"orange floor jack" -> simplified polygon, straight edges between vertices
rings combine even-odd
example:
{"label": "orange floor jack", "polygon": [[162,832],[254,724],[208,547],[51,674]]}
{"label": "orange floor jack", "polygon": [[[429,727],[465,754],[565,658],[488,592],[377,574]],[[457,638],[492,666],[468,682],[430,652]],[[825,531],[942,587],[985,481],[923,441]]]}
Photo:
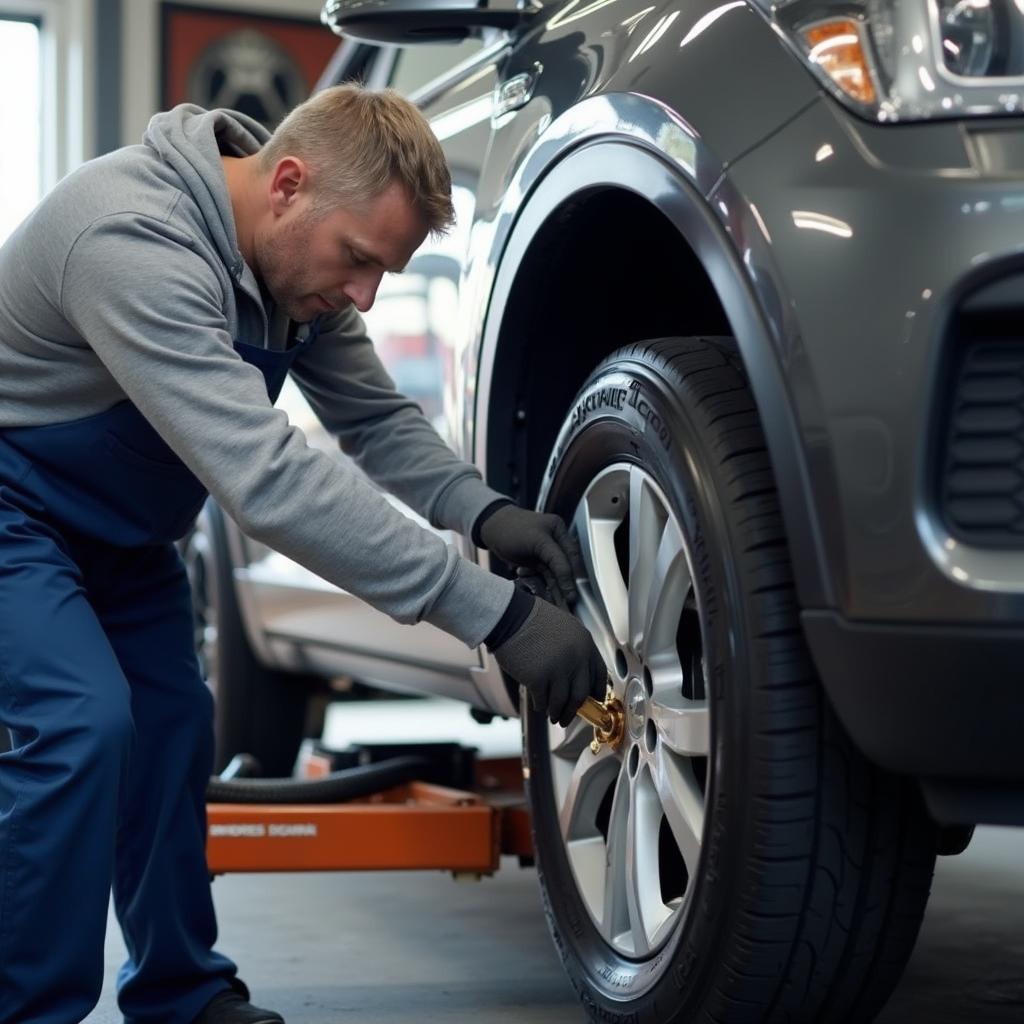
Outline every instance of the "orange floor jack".
{"label": "orange floor jack", "polygon": [[[514,855],[529,864],[533,854],[529,816],[523,792],[521,762],[516,758],[476,760],[474,749],[454,744],[427,744],[396,747],[362,745],[341,752],[317,748],[301,764],[303,779],[264,779],[248,776],[246,759],[236,759],[221,777],[211,780],[207,795],[208,831],[207,856],[211,874],[240,872],[399,870],[443,870],[460,877],[479,877],[497,872],[502,855]],[[579,712],[594,728],[594,744],[618,744],[622,733],[622,708],[614,699],[602,703],[591,699]]]}

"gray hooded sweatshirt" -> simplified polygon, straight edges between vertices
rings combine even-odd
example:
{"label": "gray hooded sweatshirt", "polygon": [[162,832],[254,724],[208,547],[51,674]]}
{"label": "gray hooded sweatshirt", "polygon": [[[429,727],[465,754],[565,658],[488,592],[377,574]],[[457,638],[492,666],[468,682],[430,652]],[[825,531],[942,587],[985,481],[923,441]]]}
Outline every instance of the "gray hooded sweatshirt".
{"label": "gray hooded sweatshirt", "polygon": [[[262,374],[235,353],[233,339],[270,348],[285,348],[290,324],[263,301],[257,281],[239,251],[220,154],[243,156],[258,150],[268,135],[256,122],[238,113],[184,105],[152,118],[142,143],[91,161],[62,180],[0,249],[0,427],[43,425],[88,417],[129,398],[243,531],[402,622],[428,621],[475,647],[501,618],[512,597],[512,582],[490,574],[400,513],[353,469],[308,445],[302,432],[269,403]],[[412,402],[398,394],[373,349],[359,314],[353,309],[321,318],[319,339],[295,363],[291,374],[325,426],[370,477],[436,525],[468,534],[480,511],[501,496],[483,484],[479,473],[452,453]]]}

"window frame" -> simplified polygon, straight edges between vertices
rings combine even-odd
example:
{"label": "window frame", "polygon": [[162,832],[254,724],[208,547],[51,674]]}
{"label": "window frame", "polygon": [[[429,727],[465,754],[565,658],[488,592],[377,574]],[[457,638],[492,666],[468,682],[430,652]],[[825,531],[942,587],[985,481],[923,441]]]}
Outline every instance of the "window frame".
{"label": "window frame", "polygon": [[40,187],[43,195],[65,175],[85,161],[93,154],[95,131],[94,76],[93,67],[95,47],[93,27],[95,23],[94,0],[0,0],[0,19],[33,21],[39,28],[40,60],[40,107],[41,111],[40,144]]}

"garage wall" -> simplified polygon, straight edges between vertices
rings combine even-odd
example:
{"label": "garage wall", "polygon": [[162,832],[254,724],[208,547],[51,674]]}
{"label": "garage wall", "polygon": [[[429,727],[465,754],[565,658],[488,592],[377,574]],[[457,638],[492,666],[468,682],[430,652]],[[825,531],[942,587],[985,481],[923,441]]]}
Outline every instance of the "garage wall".
{"label": "garage wall", "polygon": [[[152,114],[156,112],[159,103],[160,39],[160,0],[123,0],[120,26],[121,76],[120,145],[138,142]],[[323,0],[215,0],[209,3],[197,2],[189,6],[239,10],[251,12],[318,18]]]}

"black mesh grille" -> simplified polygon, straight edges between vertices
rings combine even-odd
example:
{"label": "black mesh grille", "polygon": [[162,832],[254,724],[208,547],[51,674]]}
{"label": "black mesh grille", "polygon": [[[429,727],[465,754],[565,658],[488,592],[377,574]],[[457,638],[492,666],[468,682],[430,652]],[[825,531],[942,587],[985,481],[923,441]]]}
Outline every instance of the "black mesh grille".
{"label": "black mesh grille", "polygon": [[952,535],[970,544],[989,547],[1024,548],[1024,341],[979,343],[965,347],[954,382],[947,437],[942,462],[941,491],[942,508]]}

